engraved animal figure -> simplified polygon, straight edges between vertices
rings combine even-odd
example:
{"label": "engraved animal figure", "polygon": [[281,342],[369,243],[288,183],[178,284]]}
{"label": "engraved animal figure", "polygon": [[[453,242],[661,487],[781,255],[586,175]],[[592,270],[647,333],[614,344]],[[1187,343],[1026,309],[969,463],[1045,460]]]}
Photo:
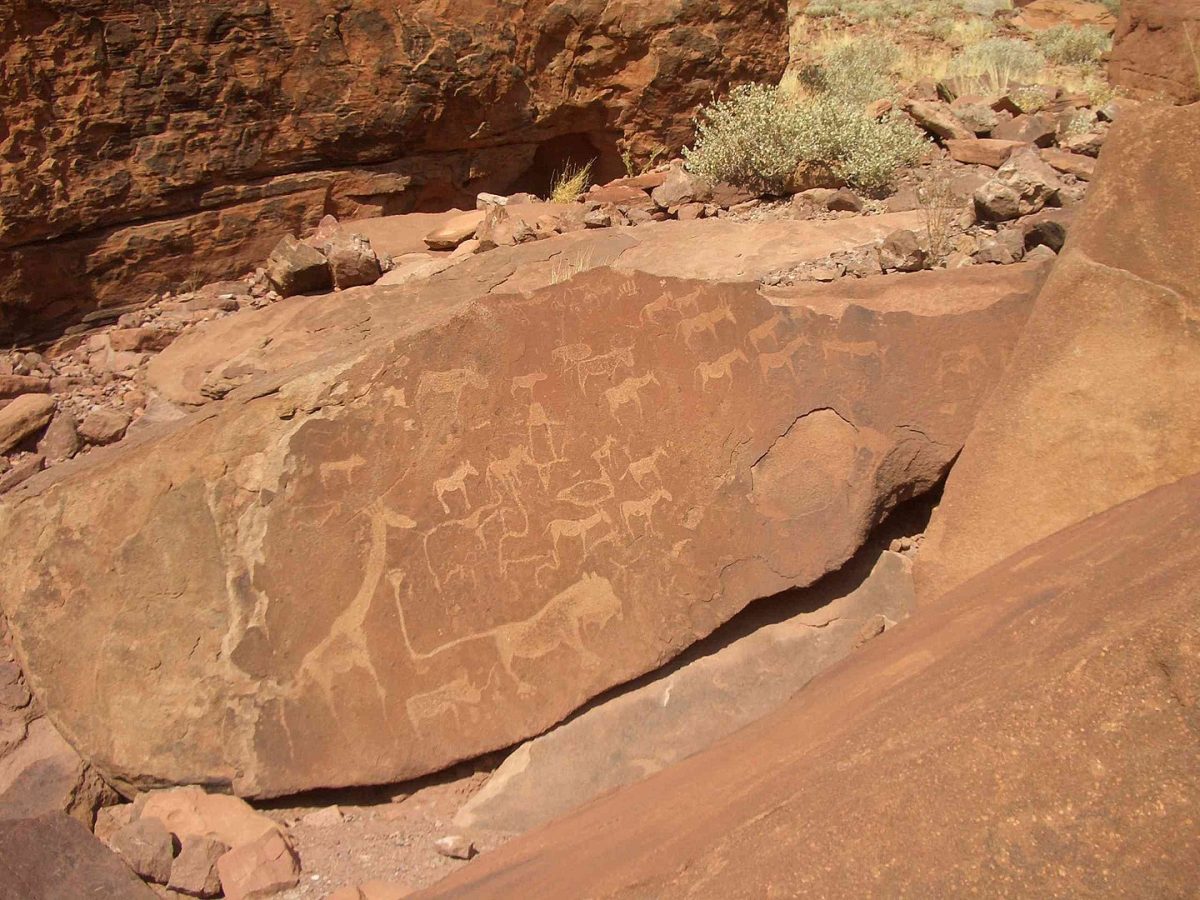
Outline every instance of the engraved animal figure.
{"label": "engraved animal figure", "polygon": [[717,336],[716,326],[724,320],[736,325],[736,319],[728,305],[721,305],[711,310],[681,321],[676,328],[676,336],[682,338],[685,345],[691,348],[693,336],[707,333],[716,340]]}
{"label": "engraved animal figure", "polygon": [[712,362],[703,362],[696,367],[696,372],[701,377],[702,389],[707,389],[709,382],[724,379],[728,379],[732,385],[734,379],[733,370],[734,365],[739,361],[748,363],[748,359],[740,349],[735,349],[725,354]]}
{"label": "engraved animal figure", "polygon": [[454,408],[456,417],[463,392],[468,386],[484,391],[488,386],[488,380],[471,368],[458,368],[444,371],[426,371],[421,374],[416,395],[418,405],[422,404],[430,395],[452,395],[454,399]]}
{"label": "engraved animal figure", "polygon": [[513,377],[510,389],[510,394],[513,398],[517,397],[518,391],[524,390],[529,392],[529,399],[532,403],[533,394],[537,384],[547,379],[548,375],[541,372],[536,372],[521,376]]}
{"label": "engraved animal figure", "polygon": [[789,342],[782,350],[772,353],[761,354],[758,358],[759,367],[763,378],[767,379],[774,370],[786,368],[794,378],[798,375],[797,371],[794,356],[801,347],[808,346],[810,342],[807,338],[800,336]]}
{"label": "engraved animal figure", "polygon": [[682,318],[685,312],[694,315],[698,310],[697,299],[700,291],[693,291],[678,297],[668,292],[663,293],[642,308],[639,314],[639,320],[645,324],[662,325],[660,317],[672,310]]}
{"label": "engraved animal figure", "polygon": [[635,405],[640,416],[643,412],[640,391],[650,384],[659,385],[657,378],[652,372],[637,378],[629,377],[620,384],[605,391],[605,396],[612,414],[616,417],[618,410],[629,403]]}
{"label": "engraved animal figure", "polygon": [[874,341],[847,342],[832,340],[823,343],[823,355],[827,362],[833,354],[847,355],[856,358],[867,358],[880,356],[880,346]]}
{"label": "engraved animal figure", "polygon": [[518,685],[520,695],[534,693],[534,687],[521,679],[514,670],[513,664],[516,659],[538,659],[563,646],[575,652],[584,662],[593,665],[599,662],[599,657],[585,646],[584,631],[589,628],[601,629],[613,619],[622,616],[621,603],[608,580],[593,574],[585,574],[581,580],[552,598],[543,609],[529,619],[501,626],[493,630],[496,646],[502,666]]}
{"label": "engraved animal figure", "polygon": [[749,342],[760,354],[763,350],[763,344],[769,343],[778,349],[779,342],[778,331],[785,321],[784,315],[776,313],[772,318],[750,330],[747,334]]}
{"label": "engraved animal figure", "polygon": [[647,497],[641,500],[624,501],[621,505],[621,514],[625,527],[632,536],[634,534],[633,521],[644,518],[646,533],[656,533],[653,524],[652,517],[655,506],[662,500],[672,501],[674,497],[666,490],[660,487]]}
{"label": "engraved animal figure", "polygon": [[632,348],[616,348],[608,353],[589,358],[576,364],[576,373],[581,391],[585,392],[588,379],[598,376],[604,380],[612,379],[619,367],[633,368],[634,358]]}
{"label": "engraved animal figure", "polygon": [[561,460],[560,449],[555,443],[554,430],[556,426],[561,427],[564,423],[551,419],[541,403],[532,403],[529,408],[527,420],[527,430],[530,450],[535,459],[539,459],[544,455],[538,450],[548,450],[549,460],[544,464],[548,465]]}
{"label": "engraved animal figure", "polygon": [[658,460],[662,457],[668,455],[666,450],[660,447],[655,449],[651,454],[638,460],[630,462],[622,479],[631,476],[640,489],[645,487],[645,481],[652,473],[661,482],[661,476],[657,468]]}
{"label": "engraved animal figure", "polygon": [[457,493],[461,494],[468,510],[471,506],[466,487],[466,478],[473,476],[478,476],[478,472],[470,462],[464,462],[450,475],[434,481],[434,491],[446,514],[451,511],[445,499],[446,494]]}
{"label": "engraved animal figure", "polygon": [[430,691],[409,697],[405,702],[407,715],[416,733],[421,736],[423,722],[438,718],[448,713],[453,715],[457,729],[462,730],[461,708],[476,706],[482,701],[483,693],[481,689],[475,686],[465,672],[457,678]]}
{"label": "engraved animal figure", "polygon": [[607,512],[600,510],[588,518],[579,520],[565,520],[561,519],[551,521],[547,528],[553,545],[556,562],[559,558],[559,543],[562,538],[580,538],[585,558],[596,545],[612,538],[611,530],[607,537],[602,537],[589,548],[588,533],[594,529],[607,525],[611,526],[612,521]]}
{"label": "engraved animal figure", "polygon": [[584,343],[577,343],[556,347],[551,354],[552,358],[565,370],[591,357],[593,352],[590,346]]}

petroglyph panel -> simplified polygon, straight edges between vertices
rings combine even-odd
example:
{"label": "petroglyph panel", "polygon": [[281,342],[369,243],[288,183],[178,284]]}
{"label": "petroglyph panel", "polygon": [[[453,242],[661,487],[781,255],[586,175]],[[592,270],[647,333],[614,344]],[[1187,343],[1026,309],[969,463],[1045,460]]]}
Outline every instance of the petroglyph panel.
{"label": "petroglyph panel", "polygon": [[598,270],[528,296],[495,297],[431,328],[415,322],[284,381],[277,394],[224,401],[211,416],[139,446],[116,451],[20,500],[0,525],[15,564],[0,572],[0,592],[38,688],[67,734],[121,784],[208,780],[247,795],[272,795],[316,787],[393,781],[425,773],[542,731],[600,692],[656,667],[760,596],[815,581],[848,558],[894,499],[930,482],[953,457],[1024,318],[1024,296],[954,315],[881,314],[850,306],[838,317],[771,305],[751,285],[684,282]]}

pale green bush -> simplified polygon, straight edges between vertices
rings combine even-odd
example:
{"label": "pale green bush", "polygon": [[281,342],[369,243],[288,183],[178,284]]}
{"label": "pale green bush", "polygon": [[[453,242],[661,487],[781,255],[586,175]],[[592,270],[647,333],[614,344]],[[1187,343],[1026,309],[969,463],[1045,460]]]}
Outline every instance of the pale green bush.
{"label": "pale green bush", "polygon": [[1086,25],[1077,27],[1064,23],[1041,32],[1036,38],[1037,45],[1049,60],[1060,65],[1081,65],[1097,61],[1111,46],[1111,38],[1105,30],[1095,25]]}
{"label": "pale green bush", "polygon": [[848,183],[868,190],[887,184],[900,166],[917,162],[929,147],[925,138],[911,125],[898,119],[875,120],[867,116],[860,105],[848,103],[833,92],[806,98],[792,97],[768,85],[745,85],[703,110],[698,121],[695,147],[683,151],[690,170],[713,181],[723,181],[763,193],[785,194],[800,163],[823,164]]}
{"label": "pale green bush", "polygon": [[831,43],[820,52],[815,62],[801,69],[799,75],[801,83],[814,92],[834,95],[851,104],[865,105],[873,101],[895,94],[894,71],[902,56],[900,49],[890,41],[876,35]]}
{"label": "pale green bush", "polygon": [[1100,0],[1101,4],[1105,6],[1107,10],[1115,16],[1120,14],[1121,0]]}
{"label": "pale green bush", "polygon": [[1010,82],[1031,79],[1046,65],[1046,59],[1038,48],[1024,40],[1005,38],[990,38],[967,47],[950,62],[952,74],[973,77],[987,77],[998,90],[1005,90]]}

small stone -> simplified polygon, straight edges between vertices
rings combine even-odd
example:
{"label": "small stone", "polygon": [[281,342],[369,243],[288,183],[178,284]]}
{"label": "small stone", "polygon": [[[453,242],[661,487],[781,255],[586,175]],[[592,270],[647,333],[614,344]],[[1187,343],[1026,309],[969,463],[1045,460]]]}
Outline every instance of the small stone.
{"label": "small stone", "polygon": [[97,813],[93,830],[96,837],[103,841],[106,845],[110,844],[113,835],[133,820],[134,805],[125,803],[117,805],[102,807]]}
{"label": "small stone", "polygon": [[6,374],[0,374],[0,399],[7,399],[30,393],[45,393],[49,392],[52,380],[43,377]]}
{"label": "small stone", "polygon": [[993,138],[985,139],[976,139],[967,140],[949,140],[945,142],[950,157],[956,161],[972,165],[984,165],[996,169],[1003,165],[1015,150],[1033,146],[1024,142],[1002,140]]}
{"label": "small stone", "polygon": [[706,182],[681,168],[672,168],[664,182],[653,190],[651,197],[658,207],[665,210],[673,210],[689,203],[704,203],[712,198],[712,188]]}
{"label": "small stone", "polygon": [[434,846],[438,853],[449,858],[468,860],[474,856],[476,849],[473,843],[462,835],[447,835],[435,841]]}
{"label": "small stone", "polygon": [[476,210],[484,210],[494,206],[506,206],[509,202],[509,198],[500,195],[484,192],[477,194],[476,205]]}
{"label": "small stone", "polygon": [[217,862],[222,890],[228,900],[256,900],[293,887],[299,882],[300,868],[299,862],[287,839],[277,831],[270,831],[251,842],[235,847],[222,855]]}
{"label": "small stone", "polygon": [[344,820],[344,816],[338,806],[334,805],[308,814],[299,819],[301,823],[310,827],[324,828],[341,824]]}
{"label": "small stone", "polygon": [[119,440],[123,437],[130,424],[131,418],[127,413],[117,410],[100,408],[91,411],[78,426],[78,434],[85,442],[95,445],[106,445]]}
{"label": "small stone", "polygon": [[583,222],[587,228],[606,228],[611,226],[613,221],[611,213],[601,207],[590,210],[583,216]]}
{"label": "small stone", "polygon": [[0,477],[0,495],[16,487],[44,468],[45,459],[41,454],[35,454],[21,459],[6,469]]}
{"label": "small stone", "polygon": [[0,453],[7,452],[48,425],[56,409],[55,401],[46,394],[22,394],[0,409]]}
{"label": "small stone", "polygon": [[1056,148],[1048,148],[1041,151],[1041,158],[1058,172],[1072,175],[1082,181],[1090,181],[1094,174],[1097,161],[1091,157]]}
{"label": "small stone", "polygon": [[118,329],[109,333],[110,345],[114,351],[143,352],[160,352],[172,343],[178,335],[162,328],[144,327]]}
{"label": "small stone", "polygon": [[111,836],[109,845],[142,879],[165,885],[170,879],[175,847],[174,837],[158,819],[141,819],[124,826]]}
{"label": "small stone", "polygon": [[73,457],[80,450],[81,444],[74,415],[68,410],[60,410],[53,418],[37,445],[38,452],[44,455],[48,462],[59,462]]}
{"label": "small stone", "polygon": [[1060,221],[1044,220],[1024,223],[1024,245],[1026,250],[1030,251],[1039,246],[1046,246],[1056,254],[1061,251],[1065,243],[1067,232],[1066,228]]}
{"label": "small stone", "polygon": [[217,866],[218,860],[231,849],[222,842],[206,837],[188,837],[183,840],[181,849],[171,866],[168,887],[186,895],[205,898],[218,896],[221,892],[221,882]]}
{"label": "small stone", "polygon": [[1057,258],[1057,253],[1050,247],[1043,244],[1036,247],[1026,253],[1024,257],[1024,262],[1036,263],[1040,263],[1052,261]]}
{"label": "small stone", "polygon": [[334,286],[339,289],[373,284],[382,276],[382,267],[368,239],[360,235],[339,232],[320,244],[321,251],[327,259]]}
{"label": "small stone", "polygon": [[312,247],[297,240],[294,236],[288,235],[281,239],[273,249],[265,265],[268,278],[276,290],[284,297],[327,290],[332,287],[332,277],[328,261],[321,253]]}
{"label": "small stone", "polygon": [[885,271],[913,272],[924,268],[927,256],[915,233],[906,229],[900,229],[893,232],[886,237],[879,249],[880,264]]}
{"label": "small stone", "polygon": [[1035,144],[1040,147],[1047,147],[1053,145],[1057,130],[1052,118],[1039,114],[1020,114],[1010,120],[999,123],[992,131],[992,138]]}
{"label": "small stone", "polygon": [[862,212],[865,206],[864,201],[852,191],[845,189],[841,189],[834,192],[826,202],[826,208],[831,211],[843,211],[857,213]]}
{"label": "small stone", "polygon": [[1034,150],[1020,150],[1013,153],[993,178],[974,193],[975,213],[982,222],[1002,222],[1037,212],[1056,198],[1063,185],[1055,171],[1042,160]]}
{"label": "small stone", "polygon": [[676,212],[677,218],[682,221],[697,220],[704,217],[706,208],[706,204],[702,203],[688,203],[679,207]]}
{"label": "small stone", "polygon": [[962,123],[945,103],[932,101],[910,100],[903,107],[921,127],[934,136],[945,139],[967,140],[975,137],[975,132]]}
{"label": "small stone", "polygon": [[1025,255],[1025,243],[1023,233],[1017,228],[1009,228],[987,238],[982,241],[979,248],[974,255],[977,263],[1010,264],[1019,260]]}

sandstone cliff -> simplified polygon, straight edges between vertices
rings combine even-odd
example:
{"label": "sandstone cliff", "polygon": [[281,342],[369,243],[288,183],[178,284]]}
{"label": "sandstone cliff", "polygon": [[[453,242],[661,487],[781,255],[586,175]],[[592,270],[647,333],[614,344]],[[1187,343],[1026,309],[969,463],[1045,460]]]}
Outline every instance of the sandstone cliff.
{"label": "sandstone cliff", "polygon": [[786,59],[785,10],[772,0],[681,0],[652,4],[622,0],[417,0],[332,3],[309,0],[223,0],[155,6],[124,0],[17,0],[0,25],[0,255],[0,337],[98,305],[126,302],[187,277],[219,278],[261,260],[279,233],[311,227],[327,211],[345,217],[441,207],[471,199],[479,190],[540,189],[565,161],[596,158],[599,177],[620,174],[622,149],[642,158],[657,144],[677,146],[689,137],[693,108],[732,82],[777,78]]}

